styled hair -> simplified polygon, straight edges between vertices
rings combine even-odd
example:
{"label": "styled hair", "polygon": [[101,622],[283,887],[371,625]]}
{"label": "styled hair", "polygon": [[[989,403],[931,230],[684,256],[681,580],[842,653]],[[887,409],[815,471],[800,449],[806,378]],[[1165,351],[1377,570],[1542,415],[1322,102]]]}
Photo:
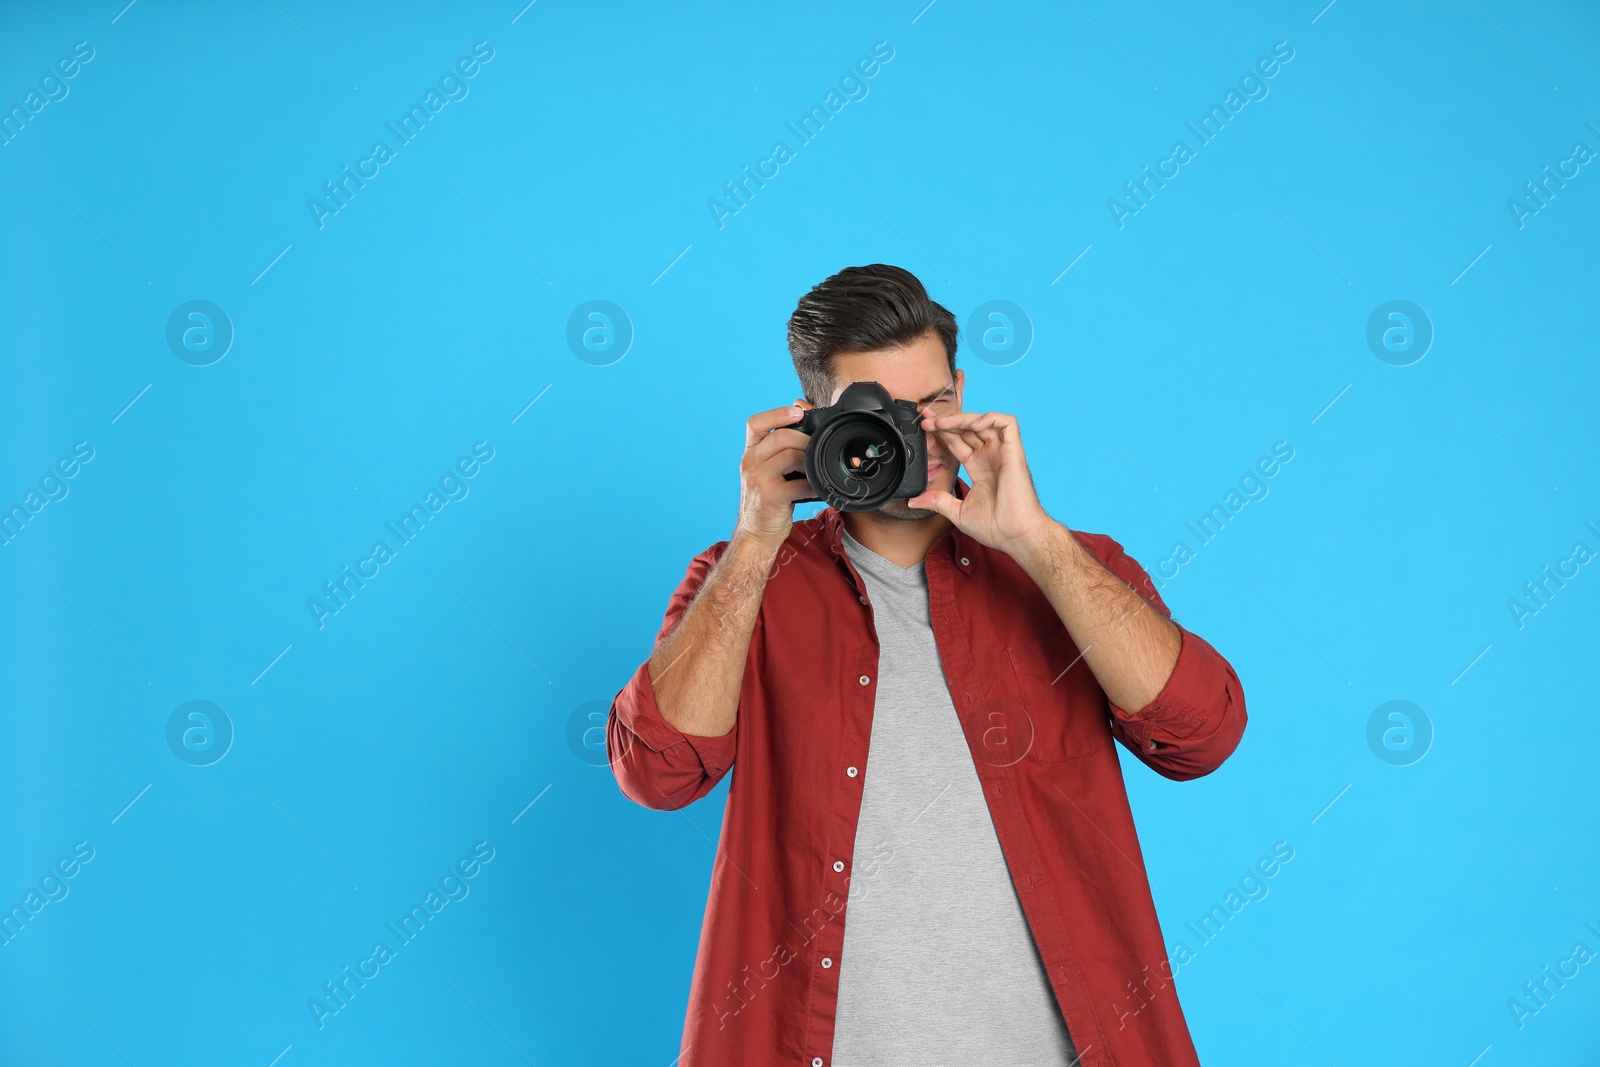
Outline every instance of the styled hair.
{"label": "styled hair", "polygon": [[817,285],[801,298],[787,325],[788,347],[806,399],[818,407],[830,403],[835,387],[832,365],[835,354],[871,351],[913,344],[932,329],[944,344],[953,377],[957,345],[957,324],[952,312],[930,298],[919,278],[902,268],[884,263],[845,268]]}

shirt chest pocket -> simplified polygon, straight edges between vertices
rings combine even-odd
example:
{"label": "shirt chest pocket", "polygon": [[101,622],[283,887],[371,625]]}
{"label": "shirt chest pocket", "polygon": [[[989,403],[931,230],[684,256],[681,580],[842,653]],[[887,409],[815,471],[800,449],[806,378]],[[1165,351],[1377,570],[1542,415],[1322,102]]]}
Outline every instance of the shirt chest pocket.
{"label": "shirt chest pocket", "polygon": [[1008,646],[1007,654],[1033,734],[1028,757],[1047,762],[1069,760],[1093,753],[1111,742],[1110,715],[1104,694],[1069,634],[1063,628],[1044,638]]}

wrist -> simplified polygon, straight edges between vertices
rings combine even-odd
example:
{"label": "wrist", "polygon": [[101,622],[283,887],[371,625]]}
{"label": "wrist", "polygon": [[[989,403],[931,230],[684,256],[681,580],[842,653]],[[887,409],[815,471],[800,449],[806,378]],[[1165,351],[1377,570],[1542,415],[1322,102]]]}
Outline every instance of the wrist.
{"label": "wrist", "polygon": [[1065,526],[1041,512],[1040,520],[1014,540],[1007,551],[1026,571],[1033,575],[1051,560],[1059,557],[1065,548],[1070,548],[1063,539],[1075,540]]}
{"label": "wrist", "polygon": [[780,535],[767,532],[757,532],[744,527],[736,529],[730,540],[728,552],[770,564],[776,557],[787,539],[787,531]]}
{"label": "wrist", "polygon": [[1095,558],[1071,530],[1057,521],[1049,520],[1044,528],[1031,534],[1024,548],[1012,556],[1030,577],[1042,588],[1050,586],[1074,587],[1088,572],[1087,568],[1099,568]]}

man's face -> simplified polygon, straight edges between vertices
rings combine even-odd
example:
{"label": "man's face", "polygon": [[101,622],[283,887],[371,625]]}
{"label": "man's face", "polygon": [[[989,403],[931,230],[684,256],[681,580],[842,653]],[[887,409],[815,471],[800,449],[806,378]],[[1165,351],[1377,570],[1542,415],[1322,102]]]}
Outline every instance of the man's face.
{"label": "man's face", "polygon": [[[936,332],[930,330],[921,339],[904,347],[861,352],[836,354],[833,360],[834,393],[828,404],[835,403],[848,385],[856,381],[876,381],[885,388],[893,399],[913,401],[924,415],[942,415],[960,412],[964,375],[959,368],[952,379],[945,347]],[[928,488],[954,492],[958,465],[935,434],[927,434],[928,464]],[[904,499],[895,499],[871,514],[888,520],[917,521],[935,517],[936,511],[910,508]]]}

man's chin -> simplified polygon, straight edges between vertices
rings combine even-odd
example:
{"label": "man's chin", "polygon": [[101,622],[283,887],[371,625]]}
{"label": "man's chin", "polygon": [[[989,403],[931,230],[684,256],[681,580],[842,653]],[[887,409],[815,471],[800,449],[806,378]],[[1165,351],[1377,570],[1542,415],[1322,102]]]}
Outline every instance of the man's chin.
{"label": "man's chin", "polygon": [[[920,522],[937,517],[939,512],[929,509],[909,507],[906,499],[894,499],[870,514],[892,521]],[[955,473],[951,468],[942,466],[929,480],[928,488],[954,492]]]}
{"label": "man's chin", "polygon": [[938,513],[934,511],[909,507],[905,500],[894,500],[871,513],[882,520],[918,522],[935,517]]}

